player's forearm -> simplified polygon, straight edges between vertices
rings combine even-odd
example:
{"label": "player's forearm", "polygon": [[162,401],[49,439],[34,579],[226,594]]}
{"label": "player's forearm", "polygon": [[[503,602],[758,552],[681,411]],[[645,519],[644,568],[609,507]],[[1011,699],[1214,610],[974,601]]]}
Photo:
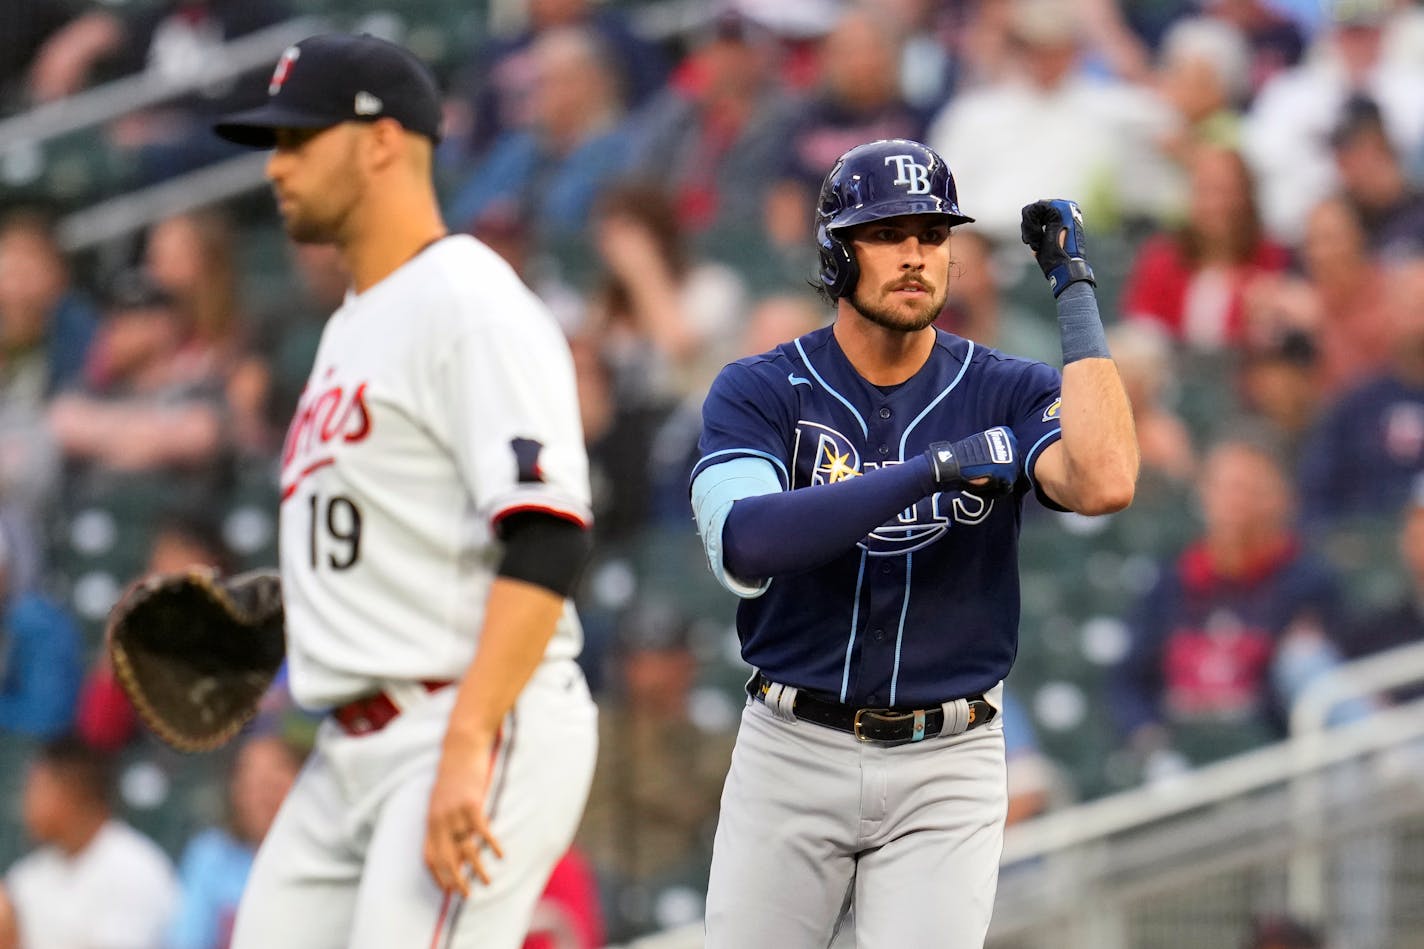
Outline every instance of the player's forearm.
{"label": "player's forearm", "polygon": [[937,489],[928,458],[920,455],[899,465],[889,466],[838,482],[788,491],[742,498],[734,503],[723,530],[724,563],[731,575],[748,581],[809,570],[835,559],[873,530]]}
{"label": "player's forearm", "polygon": [[447,746],[453,743],[491,744],[503,721],[542,659],[566,604],[564,597],[540,585],[498,575],[491,584],[477,651],[461,683],[445,740]]}
{"label": "player's forearm", "polygon": [[1053,494],[1056,501],[1079,513],[1093,515],[1108,513],[1128,507],[1133,497],[1139,464],[1138,450],[1130,404],[1115,364],[1110,358],[1087,358],[1068,363],[1063,372],[1061,420],[1065,483]]}

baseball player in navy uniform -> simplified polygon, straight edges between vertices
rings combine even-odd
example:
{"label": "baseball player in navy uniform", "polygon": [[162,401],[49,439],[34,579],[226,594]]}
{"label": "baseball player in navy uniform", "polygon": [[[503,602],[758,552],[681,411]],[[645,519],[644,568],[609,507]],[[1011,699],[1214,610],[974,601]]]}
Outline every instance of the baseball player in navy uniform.
{"label": "baseball player in navy uniform", "polygon": [[434,78],[412,53],[374,37],[331,34],[308,38],[285,51],[273,73],[265,106],[223,120],[217,133],[237,143],[273,149],[267,167],[288,234],[299,243],[335,243],[350,272],[351,289],[325,326],[309,379],[287,434],[281,465],[280,563],[291,689],[302,706],[330,711],[318,730],[314,750],[259,849],[235,923],[233,949],[516,948],[523,943],[535,903],[576,829],[592,778],[597,714],[576,663],[582,632],[568,596],[588,552],[589,484],[571,354],[551,314],[496,253],[467,235],[446,235],[430,174],[442,107]]}
{"label": "baseball player in navy uniform", "polygon": [[984,943],[995,893],[1006,807],[1004,746],[999,713],[1003,681],[1016,655],[1019,612],[1017,545],[1022,506],[1029,494],[1048,507],[1094,515],[1120,510],[1132,499],[1139,460],[1127,397],[1105,344],[1078,207],[1067,200],[1038,201],[1023,209],[1023,233],[1056,297],[1065,369],[1007,355],[934,328],[953,269],[953,227],[973,220],[959,209],[953,177],[941,156],[917,141],[885,140],[858,146],[840,157],[823,183],[816,220],[821,286],[837,307],[834,324],[724,368],[705,398],[700,456],[692,475],[691,499],[710,566],[722,584],[741,598],[737,623],[744,658],[756,668],[723,795],[707,901],[707,946],[825,947],[851,904],[860,947],[979,947]]}

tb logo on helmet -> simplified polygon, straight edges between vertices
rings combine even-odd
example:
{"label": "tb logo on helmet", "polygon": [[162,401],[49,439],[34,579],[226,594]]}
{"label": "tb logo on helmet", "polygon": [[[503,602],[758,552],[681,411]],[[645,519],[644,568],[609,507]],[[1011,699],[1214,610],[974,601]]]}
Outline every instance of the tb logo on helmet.
{"label": "tb logo on helmet", "polygon": [[887,165],[894,163],[896,168],[896,176],[892,183],[906,187],[906,194],[930,194],[930,176],[928,166],[916,162],[913,155],[898,154],[885,157],[884,162]]}

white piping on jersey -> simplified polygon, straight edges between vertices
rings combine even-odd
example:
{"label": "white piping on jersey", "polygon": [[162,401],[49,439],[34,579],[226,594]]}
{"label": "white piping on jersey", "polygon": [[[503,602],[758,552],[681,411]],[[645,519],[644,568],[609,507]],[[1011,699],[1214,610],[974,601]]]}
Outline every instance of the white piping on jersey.
{"label": "white piping on jersey", "polygon": [[828,392],[848,409],[858,422],[864,438],[868,438],[868,426],[859,412],[843,395],[826,383],[810,361],[803,347],[800,338],[794,341],[796,348],[808,370],[816,381]]}
{"label": "white piping on jersey", "polygon": [[1043,435],[1034,445],[1027,454],[1024,461],[1024,472],[1025,476],[1029,482],[1031,488],[1037,490],[1032,474],[1032,458],[1046,440],[1056,434],[1061,433],[1061,426],[1060,426]]}
{"label": "white piping on jersey", "polygon": [[723,449],[702,457],[696,464],[700,466],[704,462],[723,455],[734,454],[741,456],[753,456],[764,459],[770,462],[780,471],[784,484],[784,490],[790,490],[790,480],[784,463],[778,458],[768,453],[759,450],[742,448],[740,449]]}
{"label": "white piping on jersey", "polygon": [[906,553],[905,558],[906,580],[899,625],[897,632],[892,677],[888,703],[891,707],[895,707],[901,652],[901,648],[910,595],[911,583],[912,553]]}
{"label": "white piping on jersey", "polygon": [[866,551],[862,548],[854,596],[854,604],[849,637],[843,669],[843,675],[840,693],[840,702],[845,704],[848,685],[848,679],[853,647],[856,636],[861,591],[867,557]]}
{"label": "white piping on jersey", "polygon": [[905,457],[905,445],[910,433],[926,415],[958,385],[964,376],[972,360],[976,346],[972,340],[966,340],[968,348],[960,370],[952,382],[921,411],[911,422],[904,431],[899,448],[900,459],[903,461]]}

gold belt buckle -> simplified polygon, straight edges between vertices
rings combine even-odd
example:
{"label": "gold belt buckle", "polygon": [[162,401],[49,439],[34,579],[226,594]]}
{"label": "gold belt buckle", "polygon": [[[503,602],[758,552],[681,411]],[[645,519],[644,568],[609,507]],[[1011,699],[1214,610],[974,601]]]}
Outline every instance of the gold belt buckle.
{"label": "gold belt buckle", "polygon": [[912,711],[908,712],[899,712],[886,708],[861,708],[856,711],[853,720],[853,733],[856,739],[862,742],[872,742],[880,740],[862,735],[861,731],[863,715],[870,714],[887,723],[893,723],[915,718],[917,713]]}

